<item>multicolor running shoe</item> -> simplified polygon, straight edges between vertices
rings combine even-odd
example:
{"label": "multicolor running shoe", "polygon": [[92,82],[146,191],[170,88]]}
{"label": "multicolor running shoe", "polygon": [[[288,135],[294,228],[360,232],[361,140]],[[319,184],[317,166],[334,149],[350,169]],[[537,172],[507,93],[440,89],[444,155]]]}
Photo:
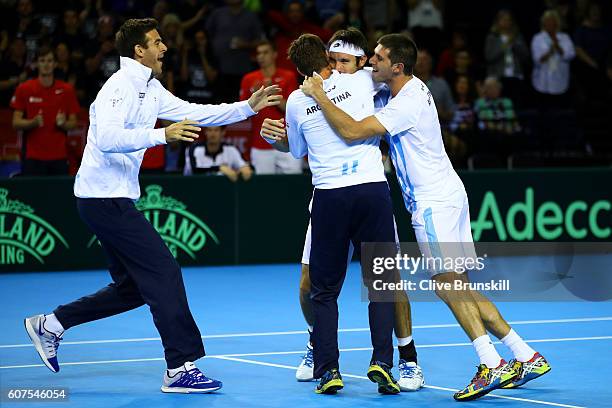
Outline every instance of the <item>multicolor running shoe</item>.
{"label": "multicolor running shoe", "polygon": [[510,361],[509,365],[517,372],[517,376],[509,383],[501,388],[508,389],[516,388],[549,372],[551,368],[547,361],[541,354],[536,352],[530,360],[526,362],[520,362],[514,359]]}
{"label": "multicolor running shoe", "polygon": [[500,388],[510,383],[517,375],[517,373],[512,366],[502,359],[498,367],[494,368],[489,368],[484,364],[480,364],[476,374],[471,381],[469,385],[462,390],[454,394],[454,399],[458,401],[470,401],[481,397],[496,389]]}

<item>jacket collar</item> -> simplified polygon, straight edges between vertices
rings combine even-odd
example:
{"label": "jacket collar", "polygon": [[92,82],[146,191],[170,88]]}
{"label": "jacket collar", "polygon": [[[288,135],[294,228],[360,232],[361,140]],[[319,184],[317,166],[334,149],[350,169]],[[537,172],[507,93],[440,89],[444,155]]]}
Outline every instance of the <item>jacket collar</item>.
{"label": "jacket collar", "polygon": [[120,69],[125,70],[126,74],[140,86],[146,86],[152,77],[152,70],[144,65],[131,58],[125,57],[120,57]]}

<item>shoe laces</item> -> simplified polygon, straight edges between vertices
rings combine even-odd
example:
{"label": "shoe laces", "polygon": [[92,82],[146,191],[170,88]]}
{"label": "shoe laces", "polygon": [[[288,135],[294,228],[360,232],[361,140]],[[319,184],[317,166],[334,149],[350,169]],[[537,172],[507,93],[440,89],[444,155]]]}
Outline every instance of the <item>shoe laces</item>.
{"label": "shoe laces", "polygon": [[191,385],[205,382],[209,380],[198,368],[194,368],[183,373],[181,380],[185,385]]}
{"label": "shoe laces", "polygon": [[325,372],[321,378],[321,384],[323,384],[335,378],[341,378],[340,372],[336,369],[332,369],[334,370],[329,370]]}
{"label": "shoe laces", "polygon": [[486,365],[482,364],[477,367],[477,371],[474,377],[472,378],[471,383],[474,384],[480,383],[482,381],[487,382],[490,371],[490,370]]}
{"label": "shoe laces", "polygon": [[417,366],[419,365],[410,365],[407,361],[403,361],[399,363],[398,368],[400,373],[400,377],[405,378],[411,378],[420,375],[421,369]]}
{"label": "shoe laces", "polygon": [[45,340],[44,340],[43,344],[47,355],[52,358],[56,356],[57,349],[59,348],[59,344],[62,339],[62,338],[52,333],[48,333],[50,334],[43,336]]}
{"label": "shoe laces", "polygon": [[303,364],[308,367],[313,367],[314,365],[313,353],[313,349],[311,348],[307,348],[307,351],[302,358],[303,358]]}
{"label": "shoe laces", "polygon": [[522,377],[526,374],[534,370],[535,368],[540,367],[544,364],[545,360],[541,355],[536,358],[525,362],[518,362],[518,360],[512,360],[516,362],[512,366],[517,373]]}

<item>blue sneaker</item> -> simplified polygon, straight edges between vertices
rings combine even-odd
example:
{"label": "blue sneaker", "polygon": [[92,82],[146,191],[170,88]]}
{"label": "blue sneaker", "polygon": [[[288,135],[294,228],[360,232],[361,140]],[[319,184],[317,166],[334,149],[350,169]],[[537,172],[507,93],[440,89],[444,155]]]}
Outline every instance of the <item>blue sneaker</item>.
{"label": "blue sneaker", "polygon": [[296,377],[297,381],[312,381],[314,378],[314,370],[313,349],[310,343],[307,344],[306,352],[302,358],[302,360],[296,371]]}
{"label": "blue sneaker", "polygon": [[208,393],[216,391],[222,388],[222,382],[207,377],[191,362],[186,362],[184,365],[185,370],[177,373],[173,376],[170,376],[168,370],[165,372],[161,391],[165,393]]}
{"label": "blue sneaker", "polygon": [[315,389],[315,393],[320,394],[325,394],[332,395],[336,394],[338,390],[342,389],[344,386],[341,375],[338,369],[334,368],[325,372],[322,377],[319,383]]}
{"label": "blue sneaker", "polygon": [[35,348],[43,362],[51,371],[57,373],[60,369],[57,359],[57,350],[61,339],[61,334],[58,336],[44,328],[44,323],[46,319],[44,315],[37,315],[24,319],[24,324],[27,332]]}

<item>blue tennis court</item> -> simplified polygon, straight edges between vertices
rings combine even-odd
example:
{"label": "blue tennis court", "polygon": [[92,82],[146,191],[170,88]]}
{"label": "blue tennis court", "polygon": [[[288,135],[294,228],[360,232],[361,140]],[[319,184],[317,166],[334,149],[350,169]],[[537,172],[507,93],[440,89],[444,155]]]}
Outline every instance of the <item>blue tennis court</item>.
{"label": "blue tennis court", "polygon": [[[223,381],[225,387],[217,393],[205,395],[170,395],[159,392],[165,364],[161,345],[150,315],[145,307],[112,318],[73,328],[66,334],[59,350],[60,372],[54,375],[41,363],[23,328],[23,317],[51,311],[57,303],[67,302],[96,290],[109,282],[108,272],[94,271],[15,274],[0,274],[0,322],[4,332],[0,347],[0,380],[3,388],[64,387],[69,388],[69,400],[60,404],[67,407],[172,407],[176,406],[255,407],[313,406],[326,407],[371,406],[454,406],[452,392],[466,385],[474,373],[477,357],[467,338],[442,302],[413,302],[414,335],[427,386],[418,392],[383,397],[365,376],[371,352],[367,318],[367,304],[362,301],[359,266],[352,263],[340,299],[340,325],[341,368],[346,388],[335,396],[316,395],[313,391],[315,383],[299,383],[293,378],[307,339],[298,299],[299,265],[185,268],[183,272],[192,311],[203,335],[208,356],[198,364],[206,374]],[[536,303],[513,302],[497,304],[503,315],[525,339],[548,359],[553,368],[551,373],[519,390],[499,390],[470,404],[482,406],[536,406],[581,407],[609,406],[612,395],[607,376],[612,360],[612,304],[608,302],[548,302]],[[508,350],[501,346],[497,348],[507,360],[511,357]],[[6,406],[22,406],[18,403],[2,403]],[[27,403],[31,407],[50,404]]]}

